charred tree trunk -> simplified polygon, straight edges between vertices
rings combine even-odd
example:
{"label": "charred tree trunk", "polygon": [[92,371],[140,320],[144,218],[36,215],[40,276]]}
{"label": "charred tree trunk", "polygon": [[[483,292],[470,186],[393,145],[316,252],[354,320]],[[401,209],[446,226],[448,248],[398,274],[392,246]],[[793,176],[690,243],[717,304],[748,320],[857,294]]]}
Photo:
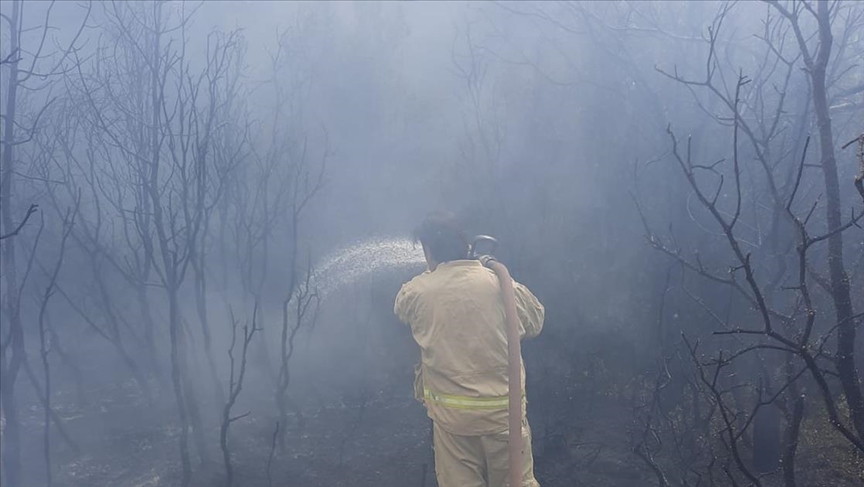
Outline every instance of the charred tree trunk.
{"label": "charred tree trunk", "polygon": [[256,324],[257,306],[253,312],[251,329],[248,324],[243,326],[243,339],[239,373],[236,369],[236,360],[234,354],[237,338],[237,323],[233,316],[231,317],[232,323],[232,340],[228,351],[230,371],[229,384],[229,396],[223,407],[220,434],[220,444],[223,455],[223,460],[226,472],[226,487],[234,487],[233,465],[228,444],[228,434],[230,425],[234,422],[247,416],[249,412],[235,417],[231,416],[232,409],[241,393],[245,376],[249,344],[258,330]]}
{"label": "charred tree trunk", "polygon": [[[781,451],[780,416],[772,404],[771,406],[760,408],[755,414],[752,431],[752,444],[748,445],[744,442],[745,446],[752,448],[753,456],[753,468],[760,473],[767,473],[775,470],[781,461]],[[758,397],[771,396],[770,390],[764,384],[764,379],[760,379],[760,384]],[[738,409],[744,411],[745,409],[739,406]]]}
{"label": "charred tree trunk", "polygon": [[183,373],[181,356],[184,352],[180,348],[182,330],[180,330],[179,309],[176,293],[169,289],[169,324],[170,344],[171,378],[180,424],[180,452],[182,471],[181,485],[184,487],[188,486],[191,480],[191,465],[188,446],[189,426],[182,375]]}
{"label": "charred tree trunk", "polygon": [[38,318],[38,323],[40,343],[40,354],[44,375],[44,401],[43,405],[44,413],[43,448],[47,486],[51,487],[53,483],[52,473],[50,431],[52,409],[51,404],[51,379],[49,359],[50,345],[48,340],[49,336],[46,329],[46,314],[50,300],[55,292],[57,280],[64,261],[66,244],[71,231],[77,209],[77,202],[74,214],[71,209],[67,211],[63,224],[63,231],[57,261],[49,278],[49,282],[41,301]]}
{"label": "charred tree trunk", "polygon": [[[25,357],[24,338],[20,313],[19,281],[17,272],[16,245],[17,238],[10,238],[3,242],[2,257],[4,278],[6,282],[6,301],[5,306],[8,311],[8,337],[0,337],[0,377],[3,387],[0,399],[6,422],[3,438],[2,458],[5,476],[5,485],[12,487],[19,487],[23,485],[21,472],[20,422],[15,387],[21,365]],[[13,55],[9,68],[9,74],[6,83],[6,111],[3,122],[2,182],[0,180],[0,214],[3,229],[8,230],[14,228],[11,204],[14,189],[15,159],[13,151],[16,145],[15,132],[19,64],[19,25],[21,13],[21,1],[15,0],[12,5],[12,16],[9,25],[10,51]]]}
{"label": "charred tree trunk", "polygon": [[[864,441],[864,397],[861,390],[861,380],[855,362],[856,326],[861,317],[856,318],[853,307],[849,279],[844,263],[843,248],[843,233],[838,231],[828,237],[828,263],[831,288],[831,298],[834,304],[838,329],[836,360],[837,371],[849,409],[854,427],[859,437]],[[817,5],[819,48],[815,59],[811,60],[810,74],[813,88],[813,103],[818,125],[822,168],[826,192],[826,211],[829,233],[842,227],[842,222],[840,190],[831,117],[829,111],[826,83],[826,71],[832,49],[833,39],[828,1],[820,0]]]}
{"label": "charred tree trunk", "polygon": [[785,369],[785,374],[791,385],[787,391],[784,411],[785,427],[783,434],[783,449],[781,461],[783,476],[785,487],[796,487],[795,462],[804,410],[804,398],[800,391],[797,383],[793,379],[794,372],[793,357],[787,354]]}
{"label": "charred tree trunk", "polygon": [[181,377],[184,389],[184,397],[189,419],[189,426],[191,430],[197,453],[201,462],[206,463],[210,462],[210,457],[205,436],[204,422],[202,418],[201,406],[196,389],[190,378],[186,361],[186,351],[185,339],[181,339]]}
{"label": "charred tree trunk", "polygon": [[224,403],[224,393],[221,382],[218,377],[215,362],[213,358],[212,347],[212,338],[210,328],[210,324],[207,311],[206,284],[206,279],[203,258],[193,257],[194,281],[196,308],[201,328],[204,345],[204,349],[208,367],[213,384],[216,404],[220,404]]}
{"label": "charred tree trunk", "polygon": [[141,313],[142,320],[144,324],[144,340],[146,345],[149,362],[157,381],[161,384],[163,377],[163,372],[160,365],[155,336],[155,324],[150,307],[150,301],[146,285],[142,282],[137,285],[136,296]]}

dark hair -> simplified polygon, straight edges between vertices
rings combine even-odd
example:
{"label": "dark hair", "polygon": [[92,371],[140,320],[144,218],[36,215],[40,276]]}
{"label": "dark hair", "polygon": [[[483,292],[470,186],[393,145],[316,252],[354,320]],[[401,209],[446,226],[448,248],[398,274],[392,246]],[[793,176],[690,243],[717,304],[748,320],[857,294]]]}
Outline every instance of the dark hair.
{"label": "dark hair", "polygon": [[429,214],[412,234],[415,242],[419,241],[434,260],[438,262],[445,262],[466,259],[468,254],[468,241],[455,215],[444,212]]}

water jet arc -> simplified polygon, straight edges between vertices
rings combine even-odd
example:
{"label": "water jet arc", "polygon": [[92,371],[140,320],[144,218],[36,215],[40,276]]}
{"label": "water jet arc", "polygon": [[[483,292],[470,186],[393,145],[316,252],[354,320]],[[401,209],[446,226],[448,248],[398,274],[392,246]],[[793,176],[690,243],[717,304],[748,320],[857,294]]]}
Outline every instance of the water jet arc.
{"label": "water jet arc", "polygon": [[421,270],[425,264],[425,259],[421,250],[409,239],[394,237],[378,237],[360,241],[333,252],[320,260],[312,276],[312,281],[323,301],[333,292],[343,286],[355,283],[364,277],[390,271],[406,271],[414,269]]}

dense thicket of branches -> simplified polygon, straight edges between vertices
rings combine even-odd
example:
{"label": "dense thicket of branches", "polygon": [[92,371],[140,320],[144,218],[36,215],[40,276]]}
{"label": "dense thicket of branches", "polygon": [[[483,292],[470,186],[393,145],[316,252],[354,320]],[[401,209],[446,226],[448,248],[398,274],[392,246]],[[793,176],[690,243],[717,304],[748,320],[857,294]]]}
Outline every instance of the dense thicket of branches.
{"label": "dense thicket of branches", "polygon": [[[288,457],[292,434],[307,433],[307,418],[334,401],[354,408],[332,467],[344,468],[349,438],[389,391],[411,392],[396,370],[410,371],[409,353],[376,336],[374,322],[388,323],[392,296],[378,296],[374,283],[368,313],[324,301],[315,286],[313,264],[322,252],[362,236],[404,231],[433,206],[462,210],[473,232],[494,234],[503,243],[501,259],[547,304],[547,330],[527,348],[530,405],[543,485],[558,485],[543,466],[577,480],[606,449],[622,448],[646,481],[665,486],[728,485],[807,485],[816,456],[843,481],[864,479],[864,396],[862,392],[864,283],[864,4],[843,1],[496,3],[417,7],[383,3],[300,5],[259,4],[244,14],[276,29],[211,28],[206,22],[226,15],[221,5],[178,2],[29,3],[17,0],[0,4],[0,292],[0,397],[3,486],[50,485],[59,472],[57,451],[76,458],[82,438],[69,432],[56,398],[74,396],[82,411],[97,411],[99,388],[110,384],[133,396],[139,411],[167,412],[178,486],[206,482],[209,471],[218,470],[219,482],[241,485],[244,467],[233,439],[244,422],[263,420],[269,456],[246,470],[266,470],[267,483],[280,484],[270,470]],[[626,434],[596,444],[586,439],[576,418],[613,404],[627,410],[595,430],[626,422]],[[32,404],[38,409],[39,461],[21,454],[33,450],[26,425]],[[325,323],[349,323],[345,336],[321,328]],[[307,368],[322,361],[334,364],[315,375]],[[310,347],[313,330],[329,348]]]}
{"label": "dense thicket of branches", "polygon": [[[606,206],[573,227],[573,252],[585,252],[586,227],[592,238],[623,233],[604,229],[604,225],[629,225],[642,230],[649,246],[659,251],[654,272],[639,265],[652,296],[643,294],[634,300],[657,319],[639,319],[637,329],[657,347],[644,358],[657,364],[630,390],[635,411],[630,444],[660,485],[796,485],[797,453],[836,442],[845,460],[834,459],[834,468],[854,472],[864,451],[860,324],[862,319],[862,201],[852,181],[859,175],[860,157],[840,147],[862,136],[861,33],[864,14],[860,5],[840,2],[793,2],[756,5],[714,4],[713,12],[675,4],[676,15],[644,4],[501,6],[513,16],[540,21],[565,39],[587,38],[620,73],[601,102],[613,114],[602,136],[615,143],[613,160],[604,157],[601,172],[631,173],[633,178],[607,193]],[[582,51],[573,65],[581,77],[601,82],[591,71],[610,73]],[[614,274],[619,268],[621,244],[613,243],[607,258]],[[572,291],[580,294],[579,284],[610,280],[608,270],[576,283]],[[623,215],[622,202],[636,203],[636,222]],[[540,63],[531,65],[544,78],[558,76]],[[628,260],[621,273],[632,274],[636,265]],[[498,128],[489,123],[484,132],[493,135]],[[496,232],[510,235],[504,221]],[[543,278],[530,265],[524,272]],[[813,428],[824,428],[814,439]],[[550,202],[546,207],[568,209]]]}
{"label": "dense thicket of branches", "polygon": [[[87,28],[91,9],[98,9],[99,32],[86,31],[87,44],[77,37],[48,53],[55,22],[54,3],[45,10],[37,52],[28,44],[34,30],[25,21],[25,5],[17,0],[4,15],[3,196],[3,351],[4,485],[32,485],[22,476],[19,401],[15,386],[36,335],[44,370],[44,387],[37,390],[49,420],[51,409],[50,362],[57,354],[65,366],[77,371],[83,351],[63,350],[72,335],[84,332],[101,353],[110,348],[147,403],[154,406],[157,394],[172,394],[178,419],[182,485],[188,485],[197,459],[206,462],[210,455],[209,423],[218,415],[222,423],[222,446],[230,478],[227,425],[241,418],[229,417],[245,377],[247,351],[262,319],[256,312],[269,271],[294,276],[278,290],[291,300],[307,272],[298,235],[305,207],[322,185],[324,147],[307,140],[306,127],[282,103],[253,116],[247,105],[251,89],[242,82],[244,41],[241,31],[214,31],[193,42],[188,33],[196,8],[159,2],[88,5],[77,34]],[[228,336],[223,330],[224,319],[212,320],[208,313],[226,306],[243,310],[251,319],[235,355],[237,322],[232,318]],[[270,85],[279,101],[294,87],[278,78],[286,60],[274,57]],[[267,249],[275,240],[295,258],[271,260]],[[214,337],[233,337],[227,362],[214,346]],[[49,432],[46,422],[45,451],[50,485]],[[204,370],[212,381],[208,387],[193,378]],[[63,320],[48,320],[51,311],[63,313]],[[285,327],[303,325],[287,315]],[[31,305],[29,278],[38,299]],[[282,359],[283,375],[290,365]]]}

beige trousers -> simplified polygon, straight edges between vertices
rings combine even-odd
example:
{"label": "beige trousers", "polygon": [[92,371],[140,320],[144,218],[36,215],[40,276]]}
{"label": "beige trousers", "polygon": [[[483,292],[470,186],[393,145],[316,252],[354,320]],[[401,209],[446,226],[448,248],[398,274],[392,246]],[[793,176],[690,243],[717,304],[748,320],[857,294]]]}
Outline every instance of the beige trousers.
{"label": "beige trousers", "polygon": [[[433,422],[433,442],[436,474],[439,487],[509,487],[508,474],[508,432],[482,436],[465,436],[449,433]],[[531,446],[531,433],[527,422],[523,420],[523,478],[522,487],[540,487],[533,474],[533,456]]]}

